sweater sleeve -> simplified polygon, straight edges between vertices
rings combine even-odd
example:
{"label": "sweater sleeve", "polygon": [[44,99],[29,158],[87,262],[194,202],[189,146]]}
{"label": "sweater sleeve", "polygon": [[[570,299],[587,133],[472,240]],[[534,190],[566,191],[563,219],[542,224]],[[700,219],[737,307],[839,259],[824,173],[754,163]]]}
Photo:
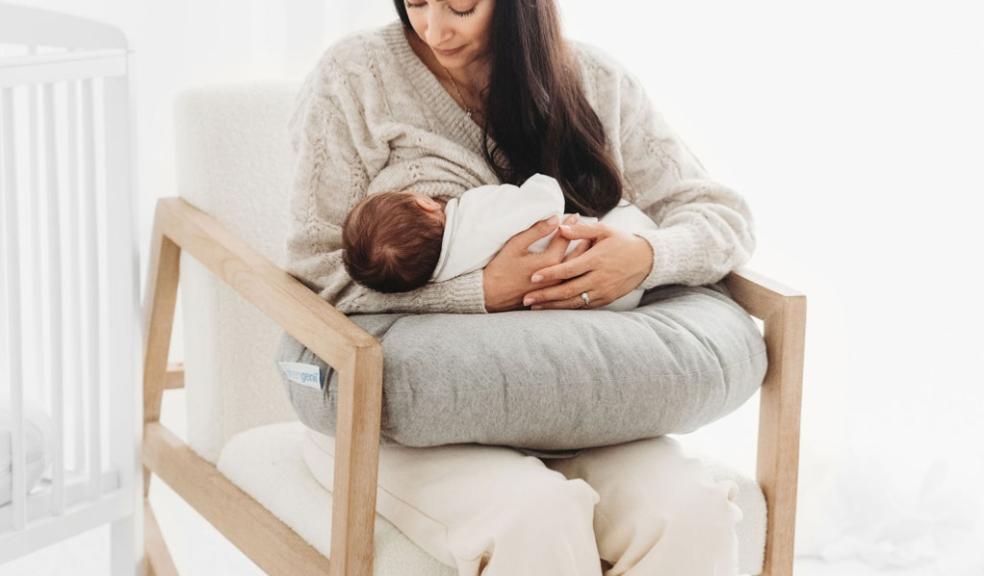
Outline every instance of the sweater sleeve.
{"label": "sweater sleeve", "polygon": [[621,144],[624,182],[631,201],[652,218],[660,229],[636,233],[649,242],[653,252],[653,266],[638,288],[647,289],[666,284],[704,285],[717,282],[749,260],[756,246],[753,218],[746,200],[731,189],[710,179],[701,163],[667,124],[651,102],[638,80],[624,73],[620,86]]}
{"label": "sweater sleeve", "polygon": [[349,209],[366,194],[373,177],[381,169],[380,155],[373,156],[373,145],[382,150],[388,144],[371,142],[372,136],[364,124],[360,103],[344,86],[344,76],[330,60],[323,60],[306,78],[296,98],[294,111],[288,125],[294,164],[289,200],[289,216],[286,244],[286,270],[344,314],[395,312],[425,313],[432,312],[468,313],[487,313],[484,304],[483,270],[477,270],[442,283],[430,283],[416,290],[400,293],[380,293],[354,282],[342,264],[341,226]]}

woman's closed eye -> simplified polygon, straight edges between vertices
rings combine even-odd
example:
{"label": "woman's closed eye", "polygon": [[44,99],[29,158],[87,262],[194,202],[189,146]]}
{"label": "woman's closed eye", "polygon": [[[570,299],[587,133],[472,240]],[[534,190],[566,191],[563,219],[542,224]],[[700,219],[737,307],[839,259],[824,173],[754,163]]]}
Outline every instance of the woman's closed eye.
{"label": "woman's closed eye", "polygon": [[[462,10],[456,9],[448,3],[446,3],[450,11],[457,16],[462,17],[466,17],[475,13],[477,7],[477,3],[473,4],[470,9]],[[408,9],[427,7],[427,2],[414,3],[406,2],[405,5]]]}

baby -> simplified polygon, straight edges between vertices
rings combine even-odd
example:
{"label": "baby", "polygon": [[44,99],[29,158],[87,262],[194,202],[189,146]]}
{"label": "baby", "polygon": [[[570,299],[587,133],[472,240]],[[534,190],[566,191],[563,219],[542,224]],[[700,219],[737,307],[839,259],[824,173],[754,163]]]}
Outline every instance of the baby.
{"label": "baby", "polygon": [[[381,292],[401,292],[416,289],[430,282],[441,282],[484,267],[512,236],[555,214],[563,218],[565,199],[559,183],[553,178],[537,173],[518,187],[511,184],[481,186],[467,191],[456,198],[432,198],[422,194],[401,191],[370,194],[350,211],[343,224],[343,262],[349,275],[360,284]],[[652,219],[625,199],[599,220],[607,225],[628,232],[658,228]],[[630,310],[638,305],[644,290],[637,289],[601,308],[605,310]],[[543,252],[557,231],[529,245],[529,252]],[[566,253],[573,251],[583,240],[575,239],[569,243]],[[580,217],[580,221],[597,222],[598,218]]]}

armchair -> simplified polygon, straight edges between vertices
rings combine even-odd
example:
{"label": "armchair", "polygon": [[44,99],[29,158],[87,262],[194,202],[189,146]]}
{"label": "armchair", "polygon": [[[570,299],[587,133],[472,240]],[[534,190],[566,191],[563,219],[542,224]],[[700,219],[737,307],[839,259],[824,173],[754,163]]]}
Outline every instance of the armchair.
{"label": "armchair", "polygon": [[[274,194],[234,197],[243,190],[225,181],[220,185],[236,192],[226,205],[209,186],[214,176],[201,176],[188,181],[183,198],[163,198],[157,203],[145,303],[144,428],[143,451],[145,499],[151,475],[157,475],[257,564],[269,574],[321,574],[359,576],[384,573],[377,562],[380,527],[375,511],[382,393],[383,357],[381,344],[242,238],[251,234],[248,219],[235,211],[256,197],[280,211],[284,199]],[[340,381],[334,481],[330,509],[323,510],[325,526],[330,522],[330,554],[325,554],[219,470],[213,462],[215,450],[237,431],[220,428],[187,444],[159,422],[163,392],[188,382],[183,366],[167,363],[182,264],[181,254],[195,259],[192,275],[209,274],[245,304],[262,313],[273,331],[284,329],[339,371]],[[770,365],[761,392],[757,476],[768,510],[761,575],[778,576],[792,575],[806,302],[805,296],[747,268],[732,272],[726,280],[735,300],[753,316],[762,320]],[[270,140],[262,148],[286,147],[285,120],[290,103],[288,87],[238,87],[187,93],[179,101],[179,118],[188,115],[178,138],[179,155],[187,155],[184,169],[190,173],[224,175],[232,173],[208,154],[200,115],[213,98],[237,98],[262,102],[277,101],[276,106],[254,106],[270,112],[255,129],[258,137]],[[176,574],[150,506],[146,500],[147,559],[155,574]],[[230,228],[195,204],[232,214]],[[282,171],[287,164],[276,157],[282,150],[262,158]],[[266,394],[283,395],[278,382],[271,380]],[[265,178],[251,178],[261,189],[270,183]],[[260,205],[249,209],[269,215]],[[272,346],[266,361],[272,366]]]}

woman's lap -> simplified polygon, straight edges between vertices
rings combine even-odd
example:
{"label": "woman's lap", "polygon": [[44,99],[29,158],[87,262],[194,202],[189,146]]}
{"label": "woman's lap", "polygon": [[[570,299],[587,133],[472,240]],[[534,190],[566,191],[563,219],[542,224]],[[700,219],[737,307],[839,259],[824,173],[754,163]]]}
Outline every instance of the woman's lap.
{"label": "woman's lap", "polygon": [[465,444],[423,448],[388,445],[380,446],[378,512],[439,561],[457,568],[462,576],[532,575],[601,575],[600,557],[614,566],[605,576],[662,574],[735,575],[737,549],[735,526],[742,514],[733,502],[736,488],[732,482],[715,482],[699,462],[685,455],[675,440],[664,437],[589,449],[571,458],[542,460],[505,447]]}
{"label": "woman's lap", "polygon": [[736,574],[738,547],[735,527],[743,515],[736,504],[737,486],[733,481],[716,481],[700,461],[686,454],[678,441],[668,437],[660,437],[585,450],[572,458],[545,461],[545,465],[571,479],[584,479],[599,495],[599,503],[595,506],[593,524],[600,556],[614,566],[605,576],[626,574],[630,576],[666,574],[709,575],[731,575]]}
{"label": "woman's lap", "polygon": [[551,574],[576,576],[600,574],[598,555],[592,531],[592,515],[598,494],[582,480],[570,480],[544,466],[541,460],[509,448],[474,444],[458,444],[437,447],[417,448],[394,445],[381,445],[376,510],[423,549],[445,564],[456,567],[461,575],[494,575]]}

